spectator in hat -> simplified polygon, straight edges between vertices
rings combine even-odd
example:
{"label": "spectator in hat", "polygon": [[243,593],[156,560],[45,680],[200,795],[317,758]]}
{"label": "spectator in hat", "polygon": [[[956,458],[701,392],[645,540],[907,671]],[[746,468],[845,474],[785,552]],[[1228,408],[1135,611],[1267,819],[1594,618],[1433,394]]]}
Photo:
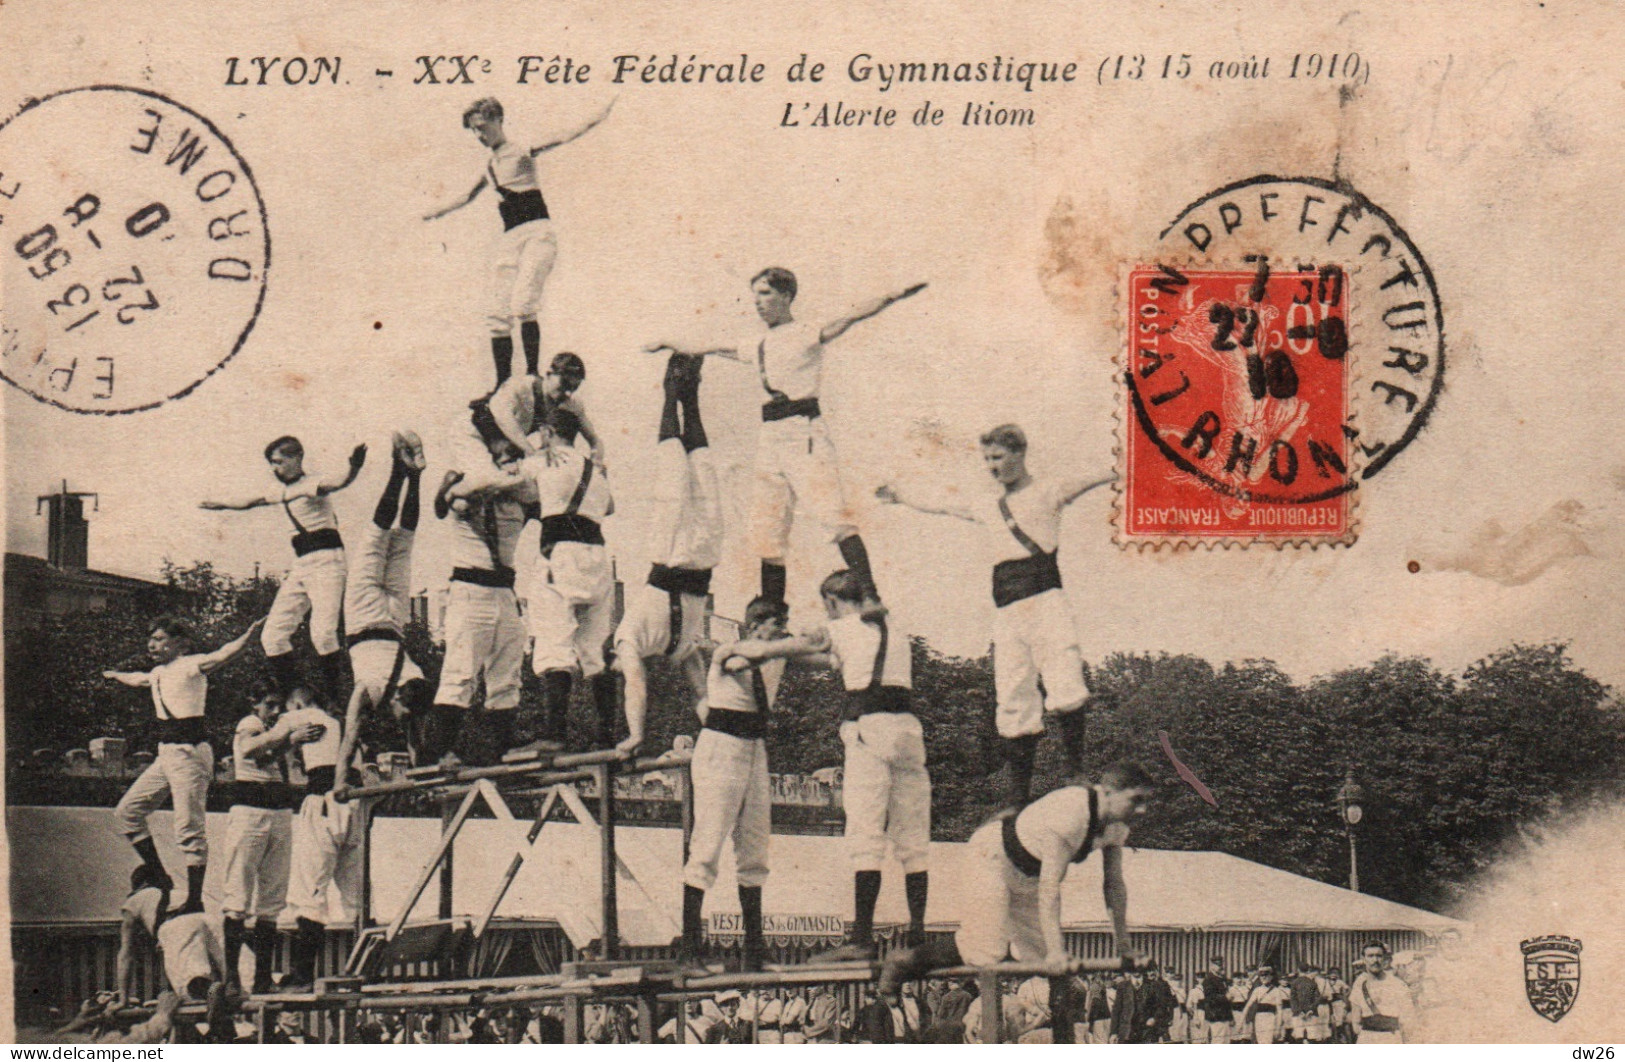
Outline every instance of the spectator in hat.
{"label": "spectator in hat", "polygon": [[1261,1045],[1278,1043],[1284,1030],[1282,1019],[1290,1004],[1290,992],[1278,982],[1273,967],[1266,965],[1259,968],[1259,981],[1250,994],[1244,1009],[1243,1021],[1252,1023],[1255,1042]]}
{"label": "spectator in hat", "polygon": [[1165,1041],[1172,1021],[1175,999],[1157,964],[1153,961],[1148,967],[1137,990],[1139,994],[1137,1043],[1159,1043]]}

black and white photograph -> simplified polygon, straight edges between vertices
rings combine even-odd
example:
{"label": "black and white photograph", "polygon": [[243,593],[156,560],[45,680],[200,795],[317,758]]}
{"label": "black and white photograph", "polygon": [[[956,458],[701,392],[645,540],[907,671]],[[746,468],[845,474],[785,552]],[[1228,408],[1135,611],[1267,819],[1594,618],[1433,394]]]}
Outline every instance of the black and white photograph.
{"label": "black and white photograph", "polygon": [[612,3],[13,0],[0,10],[0,460],[5,470],[3,757],[9,963],[0,964],[0,1040],[21,1045],[326,1044],[1540,1044],[1608,1060],[1625,1029],[1625,474],[1612,269],[1625,151],[1620,9],[1599,0],[1124,5],[916,0],[889,6]]}

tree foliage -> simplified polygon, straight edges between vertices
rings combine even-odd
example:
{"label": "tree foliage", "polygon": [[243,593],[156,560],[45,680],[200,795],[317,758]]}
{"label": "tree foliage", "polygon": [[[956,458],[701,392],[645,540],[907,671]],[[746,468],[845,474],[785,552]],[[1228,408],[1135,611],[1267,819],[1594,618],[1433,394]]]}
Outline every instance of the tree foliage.
{"label": "tree foliage", "polygon": [[[1577,668],[1560,645],[1513,646],[1451,677],[1423,659],[1392,657],[1297,684],[1267,659],[1215,665],[1187,655],[1113,655],[1090,670],[1089,774],[1123,758],[1144,764],[1159,778],[1159,798],[1135,831],[1134,842],[1149,847],[1226,852],[1321,880],[1346,883],[1349,854],[1336,793],[1350,770],[1365,789],[1365,818],[1357,828],[1362,888],[1387,898],[1434,908],[1448,906],[1522,824],[1625,791],[1625,711],[1609,689]],[[175,610],[196,622],[201,647],[221,645],[270,607],[275,580],[233,580],[204,564],[166,570],[166,589],[157,598],[61,618],[8,636],[5,663],[7,744],[17,765],[33,750],[81,748],[95,735],[125,736],[133,749],[152,748],[154,714],[147,693],[101,680],[103,668],[144,668],[147,623],[158,611]],[[997,807],[999,744],[994,728],[992,660],[945,657],[917,638],[912,644],[918,710],[924,724],[933,786],[933,835],[962,840]],[[843,696],[832,673],[794,668],[787,673],[770,726],[770,757],[775,772],[803,774],[840,763]],[[676,735],[698,731],[689,694],[675,669],[657,661],[650,673],[649,749],[668,748]],[[210,676],[209,728],[223,752],[264,661],[256,644],[240,661]],[[1040,792],[1071,777],[1055,736],[1041,743],[1034,790]],[[1210,806],[1178,777],[1160,746],[1165,731],[1176,754],[1211,789],[1218,806]],[[438,673],[440,653],[421,624],[411,626],[406,642],[430,675]],[[403,748],[405,739],[390,720],[374,717],[366,734],[375,748]],[[540,690],[528,675],[521,706],[522,734],[538,720]],[[589,695],[579,682],[571,723],[578,734],[592,733]],[[464,737],[465,749],[479,756],[488,738],[477,721]]]}

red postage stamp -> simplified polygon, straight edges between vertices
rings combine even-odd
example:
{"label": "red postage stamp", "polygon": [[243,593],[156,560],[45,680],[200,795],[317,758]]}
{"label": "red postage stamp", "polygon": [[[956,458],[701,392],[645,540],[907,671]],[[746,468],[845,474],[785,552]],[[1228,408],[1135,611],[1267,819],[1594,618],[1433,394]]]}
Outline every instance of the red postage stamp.
{"label": "red postage stamp", "polygon": [[1344,272],[1337,266],[1273,273],[1262,259],[1254,270],[1182,269],[1164,265],[1134,268],[1127,279],[1123,477],[1119,533],[1123,542],[1273,541],[1280,543],[1352,542],[1352,445],[1357,436],[1350,423],[1349,298]]}

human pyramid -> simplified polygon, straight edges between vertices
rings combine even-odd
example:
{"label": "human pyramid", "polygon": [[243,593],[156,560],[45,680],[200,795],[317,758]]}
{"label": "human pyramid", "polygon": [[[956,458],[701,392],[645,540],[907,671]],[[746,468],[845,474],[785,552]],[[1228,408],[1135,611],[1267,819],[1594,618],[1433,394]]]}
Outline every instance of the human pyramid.
{"label": "human pyramid", "polygon": [[[484,716],[499,757],[540,759],[593,747],[633,755],[645,739],[648,661],[664,656],[685,675],[701,727],[691,759],[695,822],[684,877],[681,961],[704,963],[703,911],[726,839],[732,839],[744,929],[743,967],[759,971],[764,959],[762,889],[770,868],[769,722],[787,665],[834,668],[847,691],[839,726],[845,750],[845,833],[854,866],[854,916],[848,944],[820,961],[875,960],[874,916],[887,852],[903,867],[910,947],[892,954],[881,975],[883,993],[932,968],[1016,958],[1064,964],[1058,892],[1068,867],[1100,848],[1119,951],[1129,955],[1120,847],[1151,786],[1143,769],[1123,764],[1031,799],[1035,748],[1051,713],[1074,766],[1084,754],[1086,678],[1056,559],[1061,511],[1105,480],[1036,480],[1026,471],[1026,436],[1013,424],[992,428],[981,439],[986,468],[1002,490],[983,504],[930,504],[891,484],[876,492],[879,500],[981,523],[992,552],[997,721],[1004,748],[1005,809],[973,836],[963,895],[976,898],[954,941],[925,939],[931,798],[922,726],[913,706],[910,633],[885,606],[843,492],[835,445],[820,410],[819,389],[825,349],[855,325],[926,289],[921,282],[868,301],[826,324],[795,319],[796,277],[787,268],[763,268],[750,282],[762,330],[754,346],[685,350],[658,340],[644,350],[667,359],[657,428],[650,570],[613,631],[613,576],[601,525],[616,509],[603,443],[576,393],[589,371],[576,353],[558,352],[542,367],[538,306],[557,254],[552,222],[536,178],[536,156],[587,133],[609,112],[564,135],[526,145],[507,138],[500,102],[482,98],[462,118],[491,156],[470,193],[425,217],[428,222],[494,190],[504,229],[494,265],[490,338],[497,385],[467,409],[468,458],[445,470],[429,504],[451,529],[454,566],[444,620],[445,657],[436,681],[405,647],[411,567],[428,459],[415,432],[395,433],[387,483],[350,557],[330,497],[354,483],[368,452],[356,446],[342,475],[324,478],[305,469],[302,443],[289,434],[265,447],[274,488],[248,497],[200,503],[207,510],[283,509],[296,556],[267,616],[221,650],[196,652],[185,621],[163,616],[151,625],[152,671],[106,673],[124,684],[150,687],[161,730],[158,757],[119,804],[119,823],[140,856],[124,921],[160,942],[171,985],[194,996],[236,990],[241,947],[253,941],[256,993],[270,990],[277,915],[286,904],[297,924],[284,991],[312,984],[331,892],[352,919],[360,884],[358,816],[345,796],[364,718],[387,711],[405,724],[418,773],[431,776],[460,768],[459,743],[482,683]],[[736,360],[755,371],[763,391],[749,545],[760,559],[761,585],[731,643],[710,647],[704,635],[709,586],[724,543],[721,494],[701,411],[700,384],[706,357]],[[214,758],[202,726],[208,674],[237,656],[257,632],[271,673],[236,732],[222,940],[214,940],[204,918],[205,800]],[[792,635],[786,601],[788,537],[799,513],[836,545],[846,566],[821,578],[826,624]],[[170,908],[172,885],[146,824],[165,797],[174,799],[176,842],[188,867],[186,902]],[[537,520],[542,557],[521,609],[514,557],[521,529]],[[526,640],[543,699],[533,739],[525,742],[518,721]],[[589,735],[569,733],[568,706],[577,678],[589,686],[597,724]],[[292,637],[307,621],[322,681],[307,683]],[[282,764],[297,758],[307,782],[296,815]],[[516,335],[526,372],[511,372]]]}

